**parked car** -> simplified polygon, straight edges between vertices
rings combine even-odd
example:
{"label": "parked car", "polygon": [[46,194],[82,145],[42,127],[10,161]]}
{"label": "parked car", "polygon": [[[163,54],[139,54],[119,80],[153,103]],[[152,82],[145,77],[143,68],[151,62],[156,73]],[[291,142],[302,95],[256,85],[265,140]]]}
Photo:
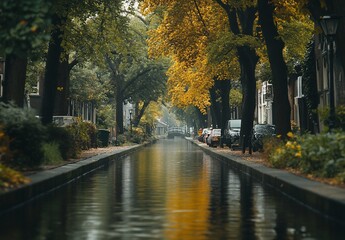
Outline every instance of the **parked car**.
{"label": "parked car", "polygon": [[253,128],[252,137],[251,139],[253,151],[258,151],[263,150],[263,142],[264,138],[272,136],[276,135],[275,134],[275,126],[270,124],[256,124]]}
{"label": "parked car", "polygon": [[233,120],[228,120],[226,130],[225,128],[224,135],[224,141],[227,146],[232,149],[236,146],[240,145],[239,144],[240,135],[241,125],[241,119],[231,119]]}
{"label": "parked car", "polygon": [[202,134],[198,137],[198,141],[205,143],[206,143],[206,140],[209,135],[211,132],[212,131],[208,128],[204,128],[202,131]]}
{"label": "parked car", "polygon": [[210,134],[208,138],[207,139],[207,144],[211,147],[215,147],[219,145],[220,143],[221,133],[221,129],[212,129]]}

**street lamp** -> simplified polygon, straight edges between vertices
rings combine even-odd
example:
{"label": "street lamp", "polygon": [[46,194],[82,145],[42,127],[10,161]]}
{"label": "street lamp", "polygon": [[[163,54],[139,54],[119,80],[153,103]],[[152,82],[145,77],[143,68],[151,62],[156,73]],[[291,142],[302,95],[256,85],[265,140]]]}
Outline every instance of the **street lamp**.
{"label": "street lamp", "polygon": [[3,94],[3,86],[5,67],[5,61],[1,56],[0,59],[0,100]]}
{"label": "street lamp", "polygon": [[322,16],[320,19],[320,24],[322,28],[324,35],[326,36],[328,47],[329,75],[329,105],[330,109],[329,118],[329,130],[331,131],[335,126],[335,111],[334,90],[334,76],[333,61],[334,49],[333,45],[335,36],[337,31],[339,17],[335,16],[329,16]]}
{"label": "street lamp", "polygon": [[130,132],[132,135],[132,109],[129,110],[130,118]]}

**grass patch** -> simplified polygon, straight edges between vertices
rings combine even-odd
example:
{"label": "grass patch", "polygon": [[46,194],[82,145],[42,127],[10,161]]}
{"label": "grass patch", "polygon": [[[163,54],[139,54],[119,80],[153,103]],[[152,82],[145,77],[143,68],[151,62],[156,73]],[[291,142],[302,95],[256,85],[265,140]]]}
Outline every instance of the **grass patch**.
{"label": "grass patch", "polygon": [[63,163],[64,161],[61,155],[58,144],[54,142],[50,142],[52,143],[45,143],[42,145],[43,155],[43,165],[55,165]]}

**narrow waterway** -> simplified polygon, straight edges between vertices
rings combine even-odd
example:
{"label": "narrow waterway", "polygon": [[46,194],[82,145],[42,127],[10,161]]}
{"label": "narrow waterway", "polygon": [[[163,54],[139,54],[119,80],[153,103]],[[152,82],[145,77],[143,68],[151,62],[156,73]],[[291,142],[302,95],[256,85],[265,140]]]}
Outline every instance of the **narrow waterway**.
{"label": "narrow waterway", "polygon": [[263,239],[333,239],[345,239],[345,228],[336,224],[298,204],[272,189],[257,182],[248,176],[236,172],[223,163],[210,157],[200,149],[184,139],[175,138],[162,140],[131,155],[116,161],[61,188],[0,217],[0,240],[33,239],[54,239],[58,240],[71,239],[79,240],[118,239]]}

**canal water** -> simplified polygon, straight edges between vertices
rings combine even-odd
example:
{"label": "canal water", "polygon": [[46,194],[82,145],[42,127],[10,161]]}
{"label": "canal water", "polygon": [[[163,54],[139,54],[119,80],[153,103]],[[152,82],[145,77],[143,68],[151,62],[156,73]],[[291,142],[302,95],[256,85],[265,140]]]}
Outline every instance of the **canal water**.
{"label": "canal water", "polygon": [[257,182],[250,177],[234,171],[221,161],[214,159],[185,139],[163,139],[156,143],[81,178],[22,207],[0,216],[0,240],[33,239],[41,240],[52,239],[61,240],[68,239],[79,240],[118,239],[262,239],[323,239],[345,239],[345,228],[311,211],[272,189]]}

